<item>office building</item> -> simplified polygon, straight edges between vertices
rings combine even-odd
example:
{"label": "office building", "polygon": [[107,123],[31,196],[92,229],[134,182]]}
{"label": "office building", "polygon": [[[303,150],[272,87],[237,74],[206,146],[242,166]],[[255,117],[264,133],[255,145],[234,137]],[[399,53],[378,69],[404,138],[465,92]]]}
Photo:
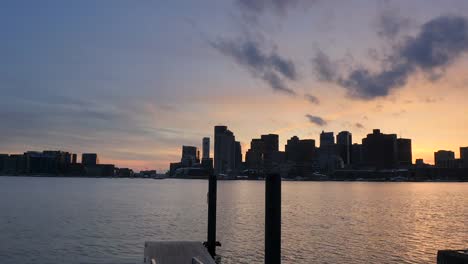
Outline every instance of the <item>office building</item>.
{"label": "office building", "polygon": [[7,164],[9,155],[7,154],[0,154],[0,173],[5,172],[6,164]]}
{"label": "office building", "polygon": [[95,153],[83,153],[81,163],[85,166],[93,166],[99,164],[99,162],[98,155]]}
{"label": "office building", "polygon": [[398,156],[398,162],[400,167],[408,167],[413,164],[412,163],[412,148],[411,139],[398,138],[397,140]]}
{"label": "office building", "polygon": [[227,129],[227,126],[215,126],[214,131],[214,170],[216,175],[232,173],[236,170],[236,150],[235,136],[231,131]]}
{"label": "office building", "polygon": [[455,153],[452,151],[442,150],[440,150],[434,153],[435,166],[441,168],[452,168],[456,167],[455,162],[456,164],[455,157]]}
{"label": "office building", "polygon": [[242,149],[241,145],[239,141],[235,141],[235,168],[238,169],[241,167],[242,163]]}
{"label": "office building", "polygon": [[460,156],[461,164],[463,168],[468,168],[468,147],[460,147]]}
{"label": "office building", "polygon": [[266,135],[261,135],[261,139],[263,142],[263,164],[265,169],[271,169],[274,165],[279,163],[280,161],[280,156],[278,155],[279,149],[279,135],[273,134],[268,134]]}
{"label": "office building", "polygon": [[352,134],[347,131],[343,131],[339,133],[338,132],[336,144],[337,142],[337,148],[338,154],[342,159],[345,165],[347,165],[351,164],[351,156],[352,138]]}
{"label": "office building", "polygon": [[202,157],[203,159],[207,159],[210,158],[210,138],[208,137],[204,137],[202,141],[202,151],[203,149]]}
{"label": "office building", "polygon": [[351,147],[351,163],[353,166],[354,167],[360,167],[363,163],[363,157],[362,144],[354,143]]}
{"label": "office building", "polygon": [[262,139],[252,139],[250,144],[250,148],[246,153],[246,159],[245,159],[247,167],[254,170],[259,170],[263,169],[263,161],[264,143]]}
{"label": "office building", "polygon": [[334,133],[332,132],[326,132],[322,131],[322,132],[320,135],[320,148],[332,146],[335,144],[334,139]]}
{"label": "office building", "polygon": [[191,167],[198,163],[199,163],[198,154],[197,148],[193,146],[183,146],[182,149],[181,165],[184,167]]}
{"label": "office building", "polygon": [[374,129],[372,134],[368,134],[367,137],[362,140],[363,154],[364,162],[366,166],[377,169],[393,169],[397,167],[398,163],[398,153],[397,138],[396,134],[385,134],[381,133],[379,129]]}
{"label": "office building", "polygon": [[310,162],[314,159],[316,152],[315,144],[315,140],[311,139],[306,139],[300,140],[297,136],[293,136],[292,138],[288,140],[285,149],[285,157],[287,161],[296,162]]}

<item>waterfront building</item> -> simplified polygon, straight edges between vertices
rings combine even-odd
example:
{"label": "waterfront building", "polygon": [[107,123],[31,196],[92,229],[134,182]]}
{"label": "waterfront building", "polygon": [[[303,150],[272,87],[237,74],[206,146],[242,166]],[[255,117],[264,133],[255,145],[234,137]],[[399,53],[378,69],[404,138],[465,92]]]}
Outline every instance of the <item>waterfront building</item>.
{"label": "waterfront building", "polygon": [[207,159],[210,158],[210,138],[208,137],[204,137],[202,141],[202,151],[203,149],[202,157],[203,159]]}
{"label": "waterfront building", "polygon": [[334,133],[332,132],[326,132],[322,131],[322,132],[320,135],[320,148],[332,146],[335,144],[334,139]]}
{"label": "waterfront building", "polygon": [[337,142],[337,148],[338,154],[342,159],[345,165],[347,165],[351,164],[351,156],[352,138],[352,134],[347,131],[343,131],[339,133],[338,132],[336,144]]}
{"label": "waterfront building", "polygon": [[216,175],[223,174],[232,173],[236,168],[236,163],[235,152],[236,154],[235,145],[235,138],[234,133],[227,129],[227,126],[214,126],[214,170]]}
{"label": "waterfront building", "polygon": [[351,163],[353,167],[360,167],[363,163],[363,157],[362,144],[354,143],[351,147]]}
{"label": "waterfront building", "polygon": [[99,163],[99,159],[97,154],[95,153],[83,153],[81,163],[85,166],[89,166],[98,165]]}
{"label": "waterfront building", "polygon": [[435,166],[439,168],[452,168],[456,167],[455,163],[456,163],[455,157],[455,153],[452,151],[444,150],[440,150],[436,152],[434,152],[434,154]]}
{"label": "waterfront building", "polygon": [[460,155],[461,163],[463,168],[468,168],[468,147],[460,147]]}
{"label": "waterfront building", "polygon": [[246,153],[246,165],[248,169],[250,169],[259,171],[263,169],[263,161],[264,143],[262,139],[252,139],[250,144],[250,148]]}
{"label": "waterfront building", "polygon": [[393,169],[397,167],[398,161],[398,157],[397,134],[385,134],[381,133],[379,129],[374,129],[372,134],[368,134],[367,137],[362,140],[364,162],[366,166],[377,169]]}
{"label": "waterfront building", "polygon": [[411,139],[398,138],[397,140],[398,156],[398,162],[400,167],[408,167],[412,165],[412,146]]}
{"label": "waterfront building", "polygon": [[8,159],[9,155],[7,154],[0,154],[0,173],[4,173],[5,171],[6,166]]}
{"label": "waterfront building", "polygon": [[241,168],[243,160],[242,159],[242,149],[241,145],[239,141],[235,141],[235,167],[238,171],[240,167]]}
{"label": "waterfront building", "polygon": [[199,163],[198,152],[196,147],[192,146],[183,146],[182,149],[181,165],[184,167],[191,167]]}

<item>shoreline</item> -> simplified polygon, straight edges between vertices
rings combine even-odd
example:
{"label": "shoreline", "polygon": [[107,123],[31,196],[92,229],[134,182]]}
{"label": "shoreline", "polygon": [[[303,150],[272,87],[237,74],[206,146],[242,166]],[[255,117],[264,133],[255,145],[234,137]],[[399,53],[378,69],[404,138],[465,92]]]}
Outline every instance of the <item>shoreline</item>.
{"label": "shoreline", "polygon": [[[283,178],[282,181],[287,182],[365,182],[380,183],[406,183],[404,182],[413,183],[422,183],[426,182],[431,183],[464,183],[468,181],[446,180],[442,179],[432,180],[400,180],[396,181],[379,179],[367,179],[369,180],[361,179],[357,180],[349,179],[330,179],[326,180],[300,179],[295,179]],[[17,177],[28,178],[26,177],[33,178],[77,178],[100,179],[141,179],[162,180],[167,179],[190,180],[208,180],[208,178],[178,178],[172,177],[162,178],[140,177],[122,177],[86,176],[78,176],[56,175],[0,175],[0,177],[9,177],[13,178]],[[264,181],[264,179],[218,179],[218,181]]]}

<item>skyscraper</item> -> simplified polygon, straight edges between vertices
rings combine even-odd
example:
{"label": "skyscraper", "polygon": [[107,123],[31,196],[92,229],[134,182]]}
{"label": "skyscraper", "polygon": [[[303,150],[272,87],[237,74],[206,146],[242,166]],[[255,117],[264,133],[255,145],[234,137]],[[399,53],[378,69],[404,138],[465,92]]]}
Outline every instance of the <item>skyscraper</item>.
{"label": "skyscraper", "polygon": [[337,134],[337,141],[338,153],[339,155],[342,159],[345,165],[347,165],[351,164],[351,154],[352,138],[352,134],[347,131],[343,131]]}
{"label": "skyscraper", "polygon": [[193,146],[183,146],[182,148],[182,152],[181,163],[183,167],[191,167],[197,163],[197,148]]}
{"label": "skyscraper", "polygon": [[463,168],[468,168],[468,147],[460,147],[460,154],[461,164]]}
{"label": "skyscraper", "polygon": [[273,168],[272,167],[274,162],[276,162],[275,159],[276,156],[279,151],[279,135],[273,134],[268,134],[266,135],[261,135],[261,139],[263,142],[263,164],[266,170]]}
{"label": "skyscraper", "polygon": [[233,133],[227,129],[227,126],[215,126],[214,131],[214,166],[215,174],[220,174],[229,173],[236,169],[235,166],[235,137]]}
{"label": "skyscraper", "polygon": [[82,156],[82,164],[85,166],[91,166],[99,164],[99,160],[97,154],[95,153],[83,153]]}
{"label": "skyscraper", "polygon": [[398,138],[397,140],[398,154],[398,159],[399,165],[403,167],[407,167],[411,165],[412,163],[412,148],[411,139]]}
{"label": "skyscraper", "polygon": [[208,159],[210,156],[210,138],[208,137],[204,137],[202,141],[202,148],[203,152],[202,157],[204,159]]}
{"label": "skyscraper", "polygon": [[335,142],[334,141],[334,133],[332,132],[326,132],[322,131],[322,133],[320,135],[320,148],[324,147],[333,146]]}
{"label": "skyscraper", "polygon": [[396,134],[385,134],[381,133],[379,129],[374,129],[372,134],[368,134],[367,137],[362,140],[363,153],[364,163],[368,166],[378,169],[392,169],[397,167],[398,161],[397,137]]}
{"label": "skyscraper", "polygon": [[441,168],[451,168],[455,166],[455,155],[453,151],[441,150],[438,151],[434,153],[435,166]]}

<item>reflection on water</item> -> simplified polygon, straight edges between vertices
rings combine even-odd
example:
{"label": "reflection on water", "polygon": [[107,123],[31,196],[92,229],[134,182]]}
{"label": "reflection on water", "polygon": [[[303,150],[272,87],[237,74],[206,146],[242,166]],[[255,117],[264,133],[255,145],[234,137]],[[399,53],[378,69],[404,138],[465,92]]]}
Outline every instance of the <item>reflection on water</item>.
{"label": "reflection on water", "polygon": [[[206,240],[206,195],[208,182],[200,180],[94,179],[0,177],[0,263],[57,263],[61,262],[74,263],[90,262],[95,263],[140,263],[143,256],[143,243],[147,240]],[[437,249],[468,247],[468,183],[370,183],[322,182],[283,182],[283,207],[282,246],[283,263],[434,263]],[[222,257],[222,263],[263,263],[264,195],[264,182],[228,181],[218,183],[218,239],[224,245],[217,251]]]}

